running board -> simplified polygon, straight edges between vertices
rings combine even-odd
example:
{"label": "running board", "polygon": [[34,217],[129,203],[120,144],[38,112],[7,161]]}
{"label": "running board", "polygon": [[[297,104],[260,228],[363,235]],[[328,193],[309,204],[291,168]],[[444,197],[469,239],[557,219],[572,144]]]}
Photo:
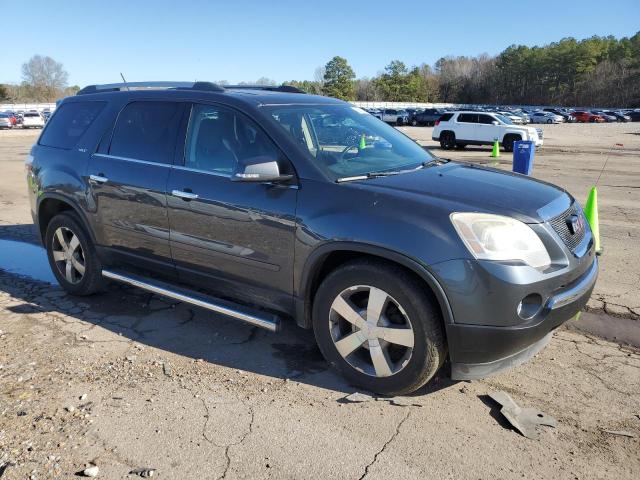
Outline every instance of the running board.
{"label": "running board", "polygon": [[102,275],[107,278],[134,286],[153,293],[197,306],[227,316],[234,318],[255,326],[274,332],[280,331],[280,318],[275,315],[261,312],[227,302],[196,292],[176,287],[166,283],[127,273],[110,270],[102,270]]}

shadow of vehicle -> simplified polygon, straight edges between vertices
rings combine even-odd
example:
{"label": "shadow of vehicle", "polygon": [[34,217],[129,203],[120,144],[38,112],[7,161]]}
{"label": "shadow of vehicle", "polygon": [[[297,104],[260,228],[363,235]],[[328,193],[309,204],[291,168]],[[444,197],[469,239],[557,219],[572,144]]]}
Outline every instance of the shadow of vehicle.
{"label": "shadow of vehicle", "polygon": [[[14,313],[57,312],[95,325],[136,342],[165,351],[227,367],[282,379],[291,379],[331,390],[351,393],[358,390],[348,385],[338,374],[331,371],[316,345],[312,331],[300,329],[293,321],[285,321],[281,332],[272,333],[208,311],[124,285],[110,284],[104,293],[88,297],[76,297],[68,295],[48,278],[42,279],[25,276],[48,267],[45,251],[31,242],[27,243],[5,239],[18,237],[16,231],[24,229],[24,225],[0,226],[0,289],[25,302],[8,308]],[[447,387],[453,383],[440,374],[415,394],[422,395]],[[11,272],[1,263],[8,258],[27,264],[35,264],[40,270],[30,267]],[[10,250],[26,246],[32,250],[15,254]]]}

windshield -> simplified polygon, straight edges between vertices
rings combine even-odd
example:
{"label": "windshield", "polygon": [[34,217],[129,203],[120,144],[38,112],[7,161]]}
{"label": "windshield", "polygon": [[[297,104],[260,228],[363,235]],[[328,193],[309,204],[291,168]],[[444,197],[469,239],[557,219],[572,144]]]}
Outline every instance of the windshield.
{"label": "windshield", "polygon": [[495,116],[502,122],[506,124],[513,124],[513,123],[510,119],[505,116],[501,114],[497,114],[496,112]]}
{"label": "windshield", "polygon": [[436,158],[416,143],[395,129],[358,107],[337,104],[339,105],[273,105],[264,107],[283,129],[310,154],[316,163],[335,180],[341,178],[358,176],[381,172],[408,170],[417,167]]}

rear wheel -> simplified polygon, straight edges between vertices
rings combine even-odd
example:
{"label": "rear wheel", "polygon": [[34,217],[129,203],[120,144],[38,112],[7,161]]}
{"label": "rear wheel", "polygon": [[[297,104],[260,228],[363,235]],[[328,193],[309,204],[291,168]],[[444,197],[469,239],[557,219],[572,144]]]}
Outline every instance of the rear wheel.
{"label": "rear wheel", "polygon": [[453,132],[447,131],[446,132],[442,132],[440,135],[440,142],[441,148],[446,149],[444,150],[449,150],[454,148],[456,143],[455,135]]}
{"label": "rear wheel", "polygon": [[549,124],[553,123],[553,120],[552,119],[548,119],[546,123]]}
{"label": "rear wheel", "polygon": [[102,266],[97,256],[93,243],[82,227],[76,215],[69,212],[64,212],[57,215],[49,222],[45,237],[45,243],[48,259],[52,270],[60,285],[70,293],[77,295],[91,295],[103,287]]}
{"label": "rear wheel", "polygon": [[440,311],[410,275],[399,267],[381,262],[362,260],[349,263],[331,273],[322,283],[317,292],[313,307],[313,328],[319,347],[328,362],[352,383],[378,393],[391,395],[408,393],[414,391],[431,379],[444,362],[446,351]]}
{"label": "rear wheel", "polygon": [[414,118],[413,120],[412,118],[411,125],[413,126],[417,126],[418,124],[417,120]]}

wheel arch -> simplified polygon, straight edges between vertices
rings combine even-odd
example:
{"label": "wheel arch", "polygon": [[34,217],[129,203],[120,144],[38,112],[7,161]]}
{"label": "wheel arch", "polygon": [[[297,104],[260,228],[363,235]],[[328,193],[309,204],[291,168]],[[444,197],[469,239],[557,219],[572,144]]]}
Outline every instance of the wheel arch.
{"label": "wheel arch", "polygon": [[82,225],[82,226],[93,242],[95,242],[95,238],[86,217],[82,211],[73,200],[63,195],[55,193],[48,193],[39,197],[36,208],[37,216],[37,225],[39,237],[43,245],[47,226],[54,216],[64,211],[71,211],[76,214]]}
{"label": "wheel arch", "polygon": [[436,299],[442,313],[445,325],[453,323],[453,313],[447,297],[441,285],[428,269],[415,260],[405,255],[380,246],[355,242],[344,242],[340,241],[322,245],[312,252],[307,258],[301,274],[296,300],[296,323],[303,328],[311,328],[311,314],[315,292],[322,281],[329,273],[350,260],[363,257],[384,261],[398,265],[414,275],[420,282],[426,286]]}

